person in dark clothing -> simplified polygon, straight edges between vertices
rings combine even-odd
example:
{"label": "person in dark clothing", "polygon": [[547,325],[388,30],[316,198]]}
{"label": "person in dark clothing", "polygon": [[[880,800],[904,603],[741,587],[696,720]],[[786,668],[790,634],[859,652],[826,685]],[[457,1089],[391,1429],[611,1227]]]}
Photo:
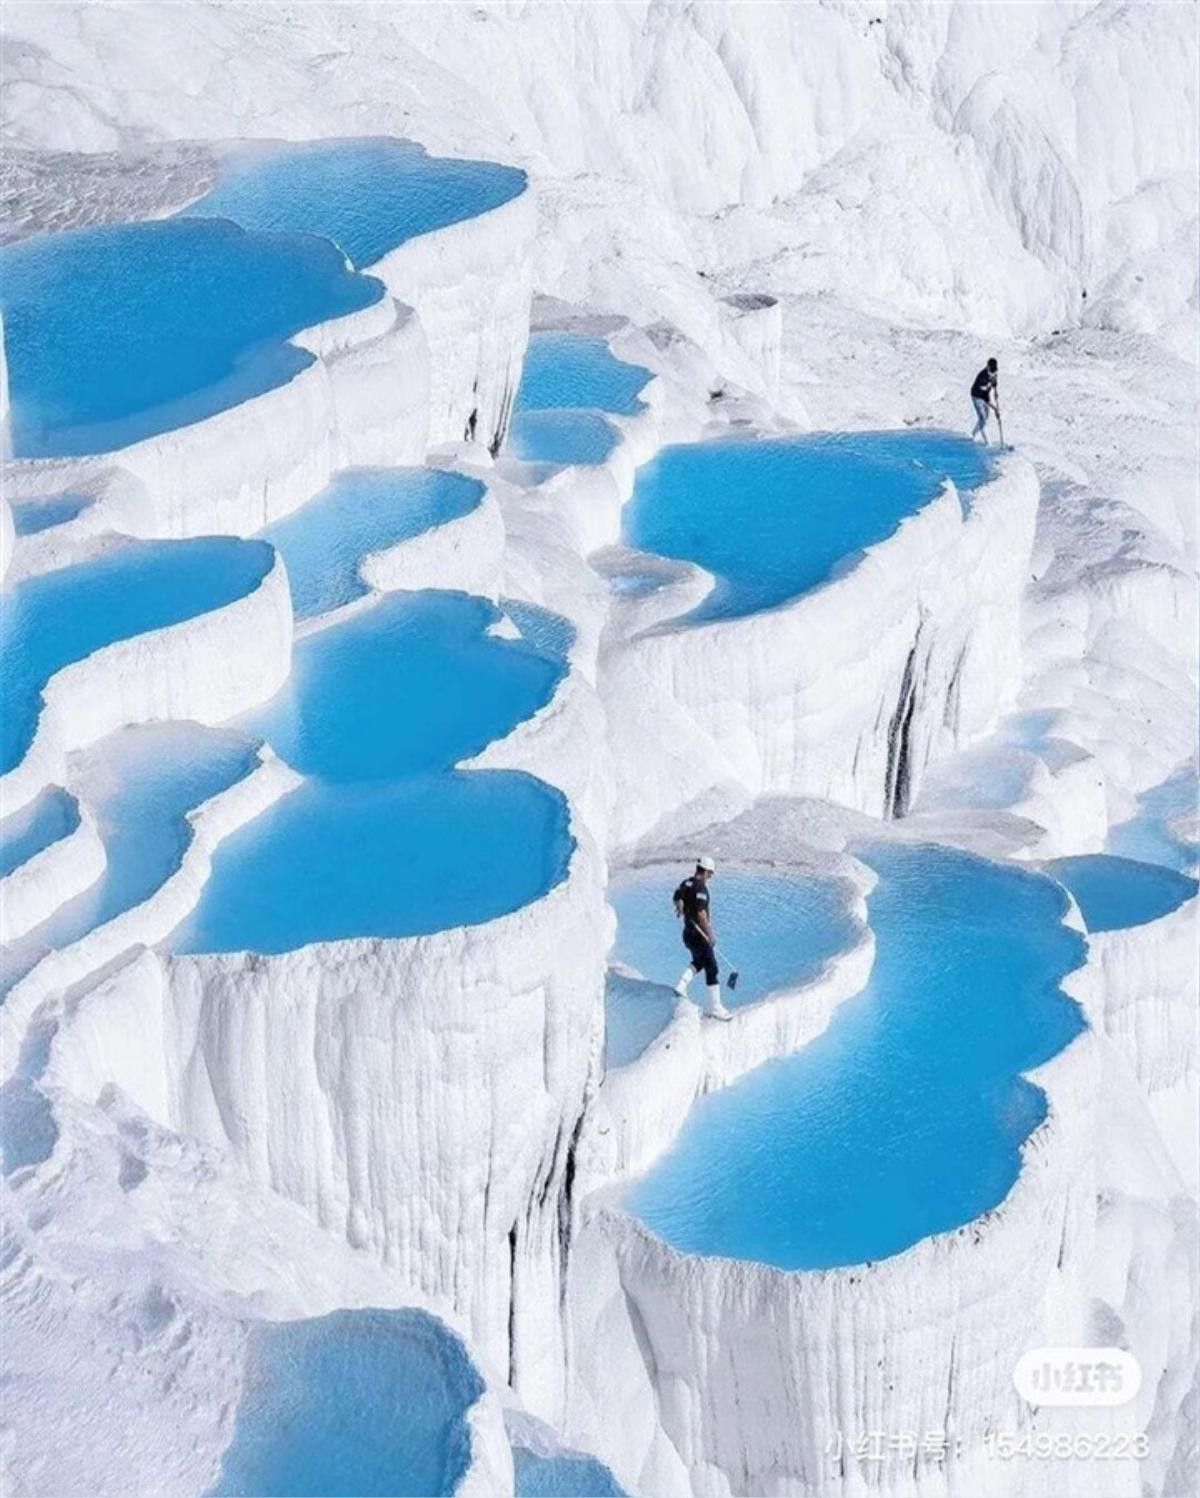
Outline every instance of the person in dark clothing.
{"label": "person in dark clothing", "polygon": [[994,411],[998,414],[998,364],[996,358],[989,358],[985,367],[977,374],[971,387],[971,395],[977,418],[975,427],[971,434],[972,440],[981,435],[986,446],[987,442],[986,429],[989,412]]}
{"label": "person in dark clothing", "polygon": [[715,863],[709,856],[698,858],[694,873],[679,884],[673,895],[676,916],[683,920],[682,939],[692,958],[675,988],[679,997],[686,997],[691,982],[699,971],[704,973],[706,986],[705,1016],[728,1021],[732,1017],[722,1004],[715,946],[715,934],[711,921],[711,901],[708,885],[715,872]]}

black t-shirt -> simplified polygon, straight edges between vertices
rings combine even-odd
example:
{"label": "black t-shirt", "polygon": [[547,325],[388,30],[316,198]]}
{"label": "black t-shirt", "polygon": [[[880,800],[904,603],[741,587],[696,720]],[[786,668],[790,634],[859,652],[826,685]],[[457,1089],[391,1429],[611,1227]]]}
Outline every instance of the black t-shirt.
{"label": "black t-shirt", "polygon": [[971,396],[978,399],[989,400],[997,381],[995,373],[984,367],[977,375],[971,388]]}
{"label": "black t-shirt", "polygon": [[682,904],[685,920],[696,922],[698,917],[702,912],[707,913],[709,909],[710,899],[707,887],[691,875],[681,882],[674,893],[673,900]]}

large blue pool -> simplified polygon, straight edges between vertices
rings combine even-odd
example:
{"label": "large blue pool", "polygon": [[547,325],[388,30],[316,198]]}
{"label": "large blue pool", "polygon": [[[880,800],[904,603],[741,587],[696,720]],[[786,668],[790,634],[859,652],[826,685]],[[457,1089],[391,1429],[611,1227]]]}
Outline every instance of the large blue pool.
{"label": "large blue pool", "polygon": [[491,162],[433,157],[415,142],[386,138],[348,138],[299,144],[271,145],[243,150],[226,165],[215,188],[185,210],[187,216],[207,215],[230,219],[250,229],[311,233],[336,243],[355,266],[368,267],[389,251],[413,237],[479,215],[521,194],[528,180],[521,170]]}
{"label": "large blue pool", "polygon": [[466,1473],[472,1456],[468,1412],[485,1388],[461,1341],[436,1319],[419,1310],[342,1310],[317,1319],[257,1325],[250,1334],[234,1433],[211,1495],[254,1495],[258,1498],[363,1495],[440,1495],[453,1493]]}
{"label": "large blue pool", "polygon": [[24,755],[34,735],[44,687],[54,672],[114,642],[171,625],[222,606],[253,591],[274,564],[272,549],[262,543],[231,538],[204,538],[194,540],[129,543],[99,559],[27,579],[0,594],[0,772],[10,771]]}
{"label": "large blue pool", "polygon": [[64,948],[152,896],[178,867],[192,836],[187,813],[247,775],[256,763],[255,745],[239,733],[179,723],[149,725],[119,731],[87,754],[97,767],[91,803],[105,850],[107,865],[99,880],[22,939],[0,952],[0,992],[6,992],[50,950]]}
{"label": "large blue pool", "polygon": [[874,973],[865,993],[840,1005],[827,1031],[794,1056],[766,1065],[695,1105],[674,1147],[629,1193],[627,1205],[666,1241],[687,1252],[760,1261],[786,1269],[818,1268],[872,1261],[898,1252],[924,1237],[962,1225],[1000,1203],[1017,1179],[1021,1144],[1045,1116],[1045,1095],[1020,1074],[1059,1052],[1084,1026],[1080,1012],[1058,984],[1084,958],[1084,939],[1061,923],[1066,901],[1053,881],[941,848],[878,845],[858,851],[880,877],[867,902],[878,945]]}
{"label": "large blue pool", "polygon": [[312,355],[286,342],[297,331],[377,301],[384,292],[380,282],[353,273],[334,244],[310,236],[253,234],[221,220],[179,219],[42,234],[0,250],[0,308],[3,312],[15,456],[32,458],[105,452],[204,418],[288,381],[312,361]]}
{"label": "large blue pool", "polygon": [[1078,905],[1086,927],[1091,932],[1103,932],[1142,925],[1169,914],[1197,893],[1197,879],[1165,866],[1102,854],[1058,858],[1047,862],[1046,869],[1071,892]]}
{"label": "large blue pool", "polygon": [[848,559],[894,532],[901,521],[935,497],[948,477],[963,491],[977,486],[988,477],[990,461],[984,448],[949,433],[884,431],[774,439],[730,438],[666,448],[638,473],[635,492],[625,511],[625,539],[642,550],[696,563],[716,575],[716,586],[692,619],[736,617],[779,605],[829,580]]}
{"label": "large blue pool", "polygon": [[[855,942],[857,929],[847,907],[846,887],[829,878],[785,876],[768,871],[730,868],[719,872],[712,883],[712,913],[719,943],[725,1003],[732,1008],[755,1002],[767,994],[800,985],[816,976],[826,961]],[[673,987],[689,960],[670,896],[687,871],[686,867],[652,868],[620,878],[608,896],[619,921],[613,956],[622,970],[609,976],[606,1001],[607,1065],[619,1066],[634,1058],[662,1028],[673,1009]],[[690,991],[698,1001],[704,994],[703,978],[697,978]],[[731,969],[740,973],[733,991],[726,984]]]}
{"label": "large blue pool", "polygon": [[424,592],[387,596],[363,612],[297,642],[291,676],[283,692],[243,726],[266,739],[284,760],[311,779],[219,846],[199,908],[172,941],[176,951],[286,951],[313,941],[366,936],[409,936],[489,920],[534,900],[563,876],[572,848],[567,807],[559,791],[517,772],[452,772],[452,766],[502,736],[548,701],[565,669],[561,658],[536,644],[485,633],[501,616],[486,600],[455,593]]}
{"label": "large blue pool", "polygon": [[424,468],[365,469],[340,472],[327,489],[299,510],[269,526],[259,534],[282,554],[287,568],[296,617],[312,618],[365,595],[368,590],[359,573],[363,558],[476,509],[484,496],[484,484],[461,474]]}

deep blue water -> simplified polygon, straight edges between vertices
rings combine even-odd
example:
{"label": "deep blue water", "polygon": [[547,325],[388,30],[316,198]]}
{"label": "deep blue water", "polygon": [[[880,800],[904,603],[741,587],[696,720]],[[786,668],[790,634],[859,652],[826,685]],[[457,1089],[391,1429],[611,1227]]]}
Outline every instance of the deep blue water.
{"label": "deep blue water", "polygon": [[1200,805],[1195,762],[1180,767],[1164,780],[1138,797],[1138,811],[1132,819],[1111,828],[1106,851],[1114,855],[1143,862],[1159,864],[1183,872],[1195,869],[1200,859],[1200,845],[1193,839],[1174,831],[1172,825],[1176,820],[1196,818]]}
{"label": "deep blue water", "polygon": [[[730,1009],[755,1002],[768,994],[815,978],[826,960],[852,944],[857,931],[846,909],[844,888],[833,880],[815,877],[804,879],[761,871],[732,868],[718,871],[711,884],[711,911],[718,942],[724,1001]],[[606,989],[607,1065],[620,1066],[639,1054],[669,1018],[673,1005],[671,990],[690,959],[673,908],[671,894],[689,870],[683,866],[624,875],[610,887],[609,898],[619,920],[613,955],[617,962],[649,982],[640,984],[613,974]],[[698,1003],[704,996],[703,976],[695,978],[690,991]],[[740,972],[736,989],[727,988],[730,969]]]}
{"label": "deep blue water", "polygon": [[573,465],[596,465],[605,461],[616,445],[617,433],[601,413],[588,410],[548,409],[519,411],[513,416],[508,439],[512,452],[522,461],[552,466]]}
{"label": "deep blue water", "polygon": [[620,1488],[609,1469],[595,1458],[582,1453],[562,1452],[549,1457],[520,1446],[513,1446],[515,1498],[624,1498],[625,1490]]}
{"label": "deep blue water", "polygon": [[148,725],[120,731],[98,747],[107,768],[93,808],[108,862],[100,879],[20,941],[3,950],[0,992],[7,992],[49,949],[66,947],[99,926],[148,899],[178,867],[192,836],[186,813],[250,773],[256,761],[255,745],[239,733],[179,723]]}
{"label": "deep blue water", "polygon": [[49,787],[25,807],[0,821],[0,878],[4,877],[47,847],[71,833],[79,826],[80,818],[77,801],[65,791],[57,787]]}
{"label": "deep blue water", "polygon": [[54,672],[97,651],[101,647],[208,612],[252,592],[271,568],[275,555],[264,543],[221,537],[190,540],[128,543],[98,559],[24,580],[0,595],[0,773],[9,771],[22,759],[33,738],[44,687]]}
{"label": "deep blue water", "polygon": [[259,536],[280,550],[287,568],[296,617],[311,618],[365,595],[368,590],[358,573],[363,558],[476,509],[485,493],[481,482],[463,475],[424,468],[350,469],[338,474],[328,488],[297,511],[264,529]]}
{"label": "deep blue water", "polygon": [[631,415],[645,408],[638,395],[650,378],[650,370],[616,359],[604,338],[559,331],[535,332],[529,340],[515,406],[517,412],[554,408],[586,408]]}
{"label": "deep blue water", "polygon": [[173,939],[174,950],[280,952],[325,939],[410,936],[488,920],[530,903],[563,877],[572,847],[566,799],[541,781],[517,772],[451,772],[451,766],[502,736],[548,701],[564,672],[563,661],[537,645],[485,634],[501,613],[484,599],[456,592],[389,594],[366,611],[297,641],[291,678],[280,695],[242,726],[264,737],[284,760],[311,779],[220,845],[198,909]]}
{"label": "deep blue water", "polygon": [[422,1495],[452,1494],[471,1461],[468,1411],[485,1387],[460,1340],[440,1322],[420,1310],[340,1310],[312,1320],[257,1324],[250,1333],[235,1431],[211,1494],[295,1498],[299,1495]]}
{"label": "deep blue water", "polygon": [[625,540],[643,550],[698,564],[717,576],[716,589],[692,615],[693,619],[736,617],[779,605],[827,581],[848,558],[893,533],[901,521],[936,496],[947,476],[963,491],[979,485],[990,474],[987,451],[963,437],[935,431],[884,431],[774,439],[727,438],[666,448],[638,472],[635,492],[624,513]]}
{"label": "deep blue water", "polygon": [[1046,870],[1068,888],[1079,906],[1088,931],[1099,932],[1133,927],[1164,917],[1197,893],[1197,880],[1164,866],[1101,854],[1059,858],[1047,862]]}
{"label": "deep blue water", "polygon": [[299,330],[370,304],[384,293],[381,283],[350,270],[335,245],[308,236],[251,234],[222,220],[177,219],[89,228],[40,235],[0,249],[0,308],[3,312],[12,410],[12,443],[18,458],[105,452],[204,418],[286,382],[312,361],[312,355],[285,341]]}
{"label": "deep blue water", "polygon": [[819,1268],[876,1260],[901,1251],[923,1237],[964,1224],[1000,1203],[1017,1179],[1021,1144],[1045,1116],[1045,1096],[1020,1074],[1053,1056],[1084,1027],[1080,1010],[1059,988],[1061,978],[1084,959],[1084,939],[1061,923],[1066,901],[1052,880],[932,846],[874,846],[856,851],[881,877],[867,904],[879,947],[869,988],[837,1009],[827,1031],[794,1056],[764,1065],[732,1086],[698,1101],[674,1147],[630,1190],[627,1206],[665,1240],[686,1252],[761,1261],[784,1269]]}
{"label": "deep blue water", "polygon": [[413,237],[480,214],[517,196],[527,185],[523,171],[491,162],[431,157],[415,142],[385,138],[360,138],[268,146],[243,151],[226,165],[214,189],[184,211],[187,216],[207,215],[230,219],[250,229],[299,232],[321,236],[337,244],[356,267],[368,267],[390,250]]}

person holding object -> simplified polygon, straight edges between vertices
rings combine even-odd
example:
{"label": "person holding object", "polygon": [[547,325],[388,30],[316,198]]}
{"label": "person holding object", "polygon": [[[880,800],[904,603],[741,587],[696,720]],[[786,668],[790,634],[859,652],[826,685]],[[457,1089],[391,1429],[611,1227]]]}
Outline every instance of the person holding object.
{"label": "person holding object", "polygon": [[989,413],[994,411],[999,421],[998,388],[998,362],[994,357],[988,359],[986,366],[977,374],[971,387],[971,395],[977,418],[975,427],[971,434],[972,441],[981,434],[985,445],[988,443],[986,429]]}
{"label": "person holding object", "polygon": [[732,1017],[721,1001],[715,934],[711,921],[711,900],[708,886],[715,872],[715,861],[705,855],[697,860],[694,873],[683,880],[673,893],[676,917],[683,919],[682,938],[692,959],[681,976],[675,991],[681,998],[686,997],[691,982],[698,972],[704,972],[706,987],[705,1017],[728,1021]]}

